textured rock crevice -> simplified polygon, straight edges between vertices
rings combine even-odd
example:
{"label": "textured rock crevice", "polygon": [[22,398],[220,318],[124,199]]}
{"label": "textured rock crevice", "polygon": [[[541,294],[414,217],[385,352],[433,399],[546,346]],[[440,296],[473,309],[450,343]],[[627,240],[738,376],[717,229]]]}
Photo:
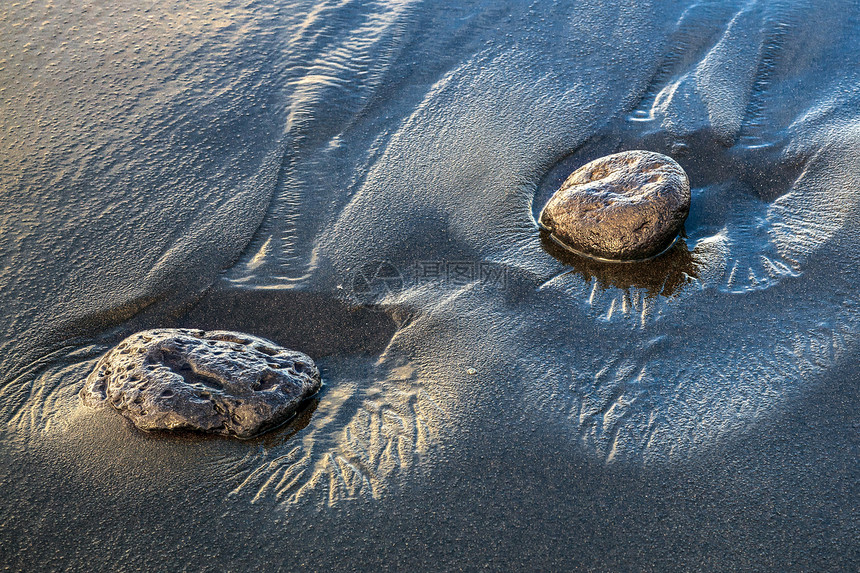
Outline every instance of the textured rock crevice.
{"label": "textured rock crevice", "polygon": [[141,332],[126,339],[100,359],[80,393],[83,403],[92,407],[111,406],[143,430],[164,430],[187,429],[243,438],[249,438],[287,421],[305,400],[317,392],[321,385],[320,373],[308,355],[281,347],[268,340],[235,332],[182,329],[160,329]]}

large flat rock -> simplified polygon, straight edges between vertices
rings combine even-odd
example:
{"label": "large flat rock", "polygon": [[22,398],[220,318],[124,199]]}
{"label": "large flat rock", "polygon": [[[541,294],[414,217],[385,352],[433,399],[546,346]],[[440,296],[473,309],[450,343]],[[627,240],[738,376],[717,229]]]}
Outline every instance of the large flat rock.
{"label": "large flat rock", "polygon": [[305,354],[284,348],[268,340],[236,332],[181,329],[158,329],[140,332],[126,339],[99,360],[80,393],[83,403],[93,407],[110,405],[142,430],[165,430],[186,429],[245,438],[249,438],[289,420],[305,399],[318,392],[321,384],[320,374],[313,361]]}

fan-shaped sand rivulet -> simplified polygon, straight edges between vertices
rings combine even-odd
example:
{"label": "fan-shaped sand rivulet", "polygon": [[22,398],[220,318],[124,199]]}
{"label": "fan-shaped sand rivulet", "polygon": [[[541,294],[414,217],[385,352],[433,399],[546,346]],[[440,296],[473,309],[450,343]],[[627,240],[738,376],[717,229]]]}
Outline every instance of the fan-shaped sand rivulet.
{"label": "fan-shaped sand rivulet", "polygon": [[80,393],[83,403],[93,407],[109,404],[142,430],[164,430],[187,429],[246,438],[252,437],[289,419],[305,399],[316,393],[321,385],[320,373],[312,360],[305,354],[284,348],[268,340],[236,332],[181,329],[158,329],[140,332],[124,340],[99,360]]}
{"label": "fan-shaped sand rivulet", "polygon": [[635,150],[615,154],[596,159],[579,168],[569,176],[545,206],[538,219],[541,228],[551,233],[551,237],[565,248],[591,257],[615,261],[636,261],[656,256],[671,246],[688,215],[690,206],[690,187],[688,178],[682,167],[670,157],[649,151]]}

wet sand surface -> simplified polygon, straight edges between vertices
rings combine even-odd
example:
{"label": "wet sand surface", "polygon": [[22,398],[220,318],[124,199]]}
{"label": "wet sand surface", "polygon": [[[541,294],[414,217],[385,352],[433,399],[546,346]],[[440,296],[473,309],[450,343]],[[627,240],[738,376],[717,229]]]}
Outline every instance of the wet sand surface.
{"label": "wet sand surface", "polygon": [[[0,7],[0,364],[0,564],[7,570],[292,570],[296,569],[559,570],[854,570],[860,563],[860,417],[858,413],[860,133],[859,8],[853,3],[714,2],[454,3],[237,3],[224,1],[165,4],[34,2]],[[253,440],[137,431],[114,411],[86,409],[76,397],[88,373],[109,348],[137,330],[179,327],[244,331],[311,355],[325,386],[289,424]],[[534,218],[567,175],[594,158],[629,149],[647,149],[674,157],[690,177],[692,202],[683,240],[655,261],[622,266],[575,258],[542,239]]]}

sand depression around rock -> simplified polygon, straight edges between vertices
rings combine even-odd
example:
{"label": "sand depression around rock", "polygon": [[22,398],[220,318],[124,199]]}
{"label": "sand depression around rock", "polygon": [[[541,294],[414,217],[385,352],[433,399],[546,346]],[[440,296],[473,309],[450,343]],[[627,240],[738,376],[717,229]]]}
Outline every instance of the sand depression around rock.
{"label": "sand depression around rock", "polygon": [[167,430],[186,429],[245,438],[249,438],[287,421],[306,399],[318,391],[321,384],[320,374],[313,361],[303,353],[286,349],[268,340],[236,332],[181,329],[159,329],[140,332],[126,339],[100,359],[80,393],[83,403],[93,407],[109,404],[142,430]]}

